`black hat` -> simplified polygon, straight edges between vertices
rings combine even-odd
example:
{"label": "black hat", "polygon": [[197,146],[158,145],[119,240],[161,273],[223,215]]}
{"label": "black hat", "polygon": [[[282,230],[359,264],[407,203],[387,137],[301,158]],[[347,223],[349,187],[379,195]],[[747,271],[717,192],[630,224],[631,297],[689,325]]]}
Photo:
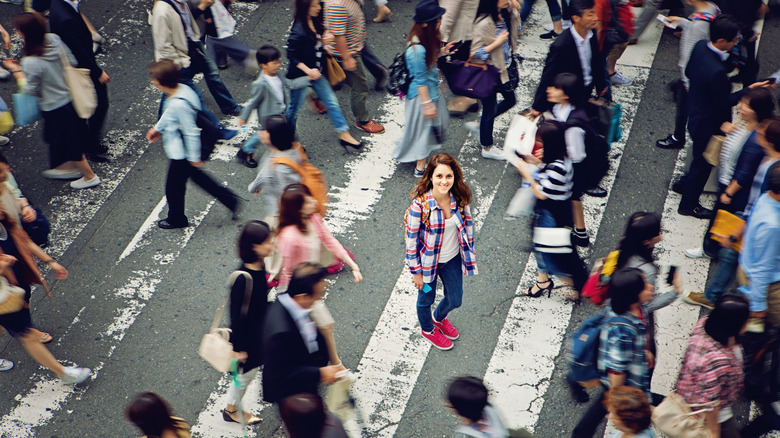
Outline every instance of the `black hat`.
{"label": "black hat", "polygon": [[439,6],[437,0],[422,0],[416,5],[415,12],[413,19],[416,23],[427,23],[435,21],[445,13],[445,9]]}

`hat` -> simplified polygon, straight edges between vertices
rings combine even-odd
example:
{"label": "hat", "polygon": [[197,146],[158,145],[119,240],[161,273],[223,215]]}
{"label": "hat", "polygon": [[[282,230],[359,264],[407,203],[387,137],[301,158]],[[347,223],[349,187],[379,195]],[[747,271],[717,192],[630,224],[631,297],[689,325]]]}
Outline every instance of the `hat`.
{"label": "hat", "polygon": [[416,6],[413,20],[417,23],[427,23],[435,21],[445,13],[445,9],[439,6],[437,0],[421,0]]}

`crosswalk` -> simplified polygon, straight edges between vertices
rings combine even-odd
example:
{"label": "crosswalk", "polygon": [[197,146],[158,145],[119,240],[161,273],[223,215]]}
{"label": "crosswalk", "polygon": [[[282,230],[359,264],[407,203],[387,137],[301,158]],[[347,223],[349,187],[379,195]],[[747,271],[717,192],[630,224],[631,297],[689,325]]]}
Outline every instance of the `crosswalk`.
{"label": "crosswalk", "polygon": [[[539,420],[560,383],[560,359],[568,333],[572,330],[574,306],[555,293],[552,297],[533,300],[520,296],[536,274],[534,255],[516,247],[529,240],[526,221],[504,222],[502,216],[508,199],[520,183],[516,171],[504,163],[486,161],[479,157],[478,139],[466,134],[455,119],[445,149],[461,162],[474,194],[475,232],[481,275],[466,282],[466,304],[452,315],[455,322],[464,321],[463,338],[450,353],[431,349],[429,343],[420,337],[414,305],[416,298],[408,270],[400,266],[403,259],[401,217],[408,204],[408,190],[414,182],[409,168],[390,159],[403,128],[404,102],[385,95],[373,110],[387,128],[385,135],[363,138],[367,145],[360,153],[338,158],[323,149],[314,149],[332,185],[327,225],[347,247],[363,248],[357,259],[363,270],[388,279],[378,284],[366,276],[366,284],[355,287],[340,277],[331,282],[328,299],[337,322],[337,338],[345,363],[359,377],[352,389],[365,422],[347,422],[351,437],[449,436],[455,417],[424,413],[445,413],[440,397],[447,378],[467,372],[480,375],[491,390],[492,400],[509,427],[527,427],[543,438],[564,436]],[[86,406],[114,405],[109,409],[120,414],[129,389],[140,390],[144,366],[139,363],[122,372],[116,358],[132,357],[130,339],[155,335],[147,316],[172,303],[166,300],[190,269],[221,271],[226,269],[191,263],[193,251],[205,251],[197,242],[208,234],[227,236],[216,248],[222,263],[233,264],[232,241],[235,227],[225,230],[216,225],[228,216],[216,202],[197,195],[187,199],[192,226],[177,234],[158,230],[154,224],[166,207],[156,190],[138,204],[142,211],[130,215],[121,199],[137,202],[126,186],[133,170],[155,151],[140,139],[145,126],[110,131],[115,157],[126,157],[120,165],[97,165],[96,170],[106,182],[97,189],[57,195],[51,199],[53,243],[50,253],[60,259],[86,230],[98,234],[104,224],[115,224],[118,216],[132,216],[131,225],[116,236],[115,247],[98,254],[106,268],[106,279],[100,281],[101,292],[83,292],[63,309],[56,344],[67,354],[86,337],[96,337],[95,346],[79,362],[94,369],[91,381],[78,388],[64,387],[43,368],[15,378],[26,381],[18,392],[0,403],[0,437],[28,437],[58,431],[60,436],[72,436],[80,427],[67,425]],[[244,437],[239,425],[225,423],[221,416],[229,381],[201,365],[195,353],[197,342],[223,289],[212,287],[216,292],[203,301],[182,329],[191,332],[169,345],[174,354],[186,353],[181,377],[191,372],[198,383],[170,394],[186,393],[180,406],[170,400],[179,413],[192,423],[194,437]],[[656,23],[636,46],[628,48],[618,69],[635,83],[614,89],[615,100],[623,104],[624,141],[612,147],[612,168],[603,186],[612,189],[630,134],[643,126],[635,117],[655,59],[662,28]],[[698,245],[705,222],[676,215],[678,196],[669,190],[663,210],[664,239],[657,248],[660,266],[678,265],[689,290],[700,290],[706,282],[710,259],[691,260],[683,257],[683,249]],[[672,389],[687,340],[701,309],[678,302],[657,313],[658,366],[653,379],[653,391],[663,394]],[[532,17],[518,50],[524,58],[516,108],[495,121],[499,146],[513,113],[529,106],[548,46],[535,38],[542,25]],[[251,384],[244,401],[247,408],[264,418],[264,423],[249,431],[249,436],[282,436],[275,408],[262,403],[259,375]],[[245,134],[218,147],[211,171],[233,188],[241,191],[250,175],[229,162]],[[250,28],[254,20],[288,19],[292,2],[279,0],[271,3],[238,3],[234,11],[240,26]],[[586,222],[593,241],[601,234],[602,219],[610,199],[585,198]],[[145,86],[141,97],[127,111],[147,115],[146,124],[156,112],[157,92]],[[144,29],[141,40],[149,39],[148,31],[139,20],[123,19],[117,29],[130,36]],[[488,303],[493,309],[487,317],[469,313],[469,294],[474,294],[475,307]],[[120,418],[114,418],[94,429],[132,431]],[[432,364],[454,363],[441,377],[432,377]],[[262,217],[255,200],[248,208],[251,217]],[[681,173],[685,150],[676,159],[675,174]],[[175,369],[163,363],[167,353],[159,350],[161,371]],[[24,355],[13,344],[2,355]],[[115,400],[101,398],[112,391],[126,395]],[[129,5],[135,18],[142,16],[142,6]],[[535,15],[545,16],[544,5],[536,4]],[[328,131],[327,120],[312,121]],[[179,312],[194,310],[189,300]],[[485,278],[500,271],[505,279]],[[29,134],[31,128],[21,128],[18,134]],[[74,265],[86,264],[75,255]],[[493,283],[507,286],[494,291]],[[416,421],[432,422],[422,428]],[[144,387],[158,392],[167,388]],[[488,320],[493,326],[478,326]]]}

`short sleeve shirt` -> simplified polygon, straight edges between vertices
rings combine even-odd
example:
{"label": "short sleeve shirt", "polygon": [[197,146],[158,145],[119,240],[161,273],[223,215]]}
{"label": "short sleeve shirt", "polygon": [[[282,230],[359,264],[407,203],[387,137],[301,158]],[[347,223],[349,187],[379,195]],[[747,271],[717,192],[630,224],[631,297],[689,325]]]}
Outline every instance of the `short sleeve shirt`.
{"label": "short sleeve shirt", "polygon": [[[345,36],[348,50],[350,55],[358,54],[363,49],[366,38],[365,16],[364,16],[361,5],[357,0],[326,0],[324,10],[324,24],[327,30],[335,36]],[[335,42],[325,47],[326,51],[331,55],[339,57],[344,56],[338,52]]]}

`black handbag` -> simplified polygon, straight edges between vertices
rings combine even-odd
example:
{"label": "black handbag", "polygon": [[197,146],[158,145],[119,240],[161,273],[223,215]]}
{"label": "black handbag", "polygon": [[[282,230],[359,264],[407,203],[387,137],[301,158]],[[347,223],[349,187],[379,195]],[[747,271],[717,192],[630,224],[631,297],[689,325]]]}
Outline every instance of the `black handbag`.
{"label": "black handbag", "polygon": [[512,59],[510,65],[507,67],[508,81],[500,85],[500,90],[505,93],[512,92],[518,87],[519,83],[519,66],[522,62],[523,58],[519,55],[512,53]]}

